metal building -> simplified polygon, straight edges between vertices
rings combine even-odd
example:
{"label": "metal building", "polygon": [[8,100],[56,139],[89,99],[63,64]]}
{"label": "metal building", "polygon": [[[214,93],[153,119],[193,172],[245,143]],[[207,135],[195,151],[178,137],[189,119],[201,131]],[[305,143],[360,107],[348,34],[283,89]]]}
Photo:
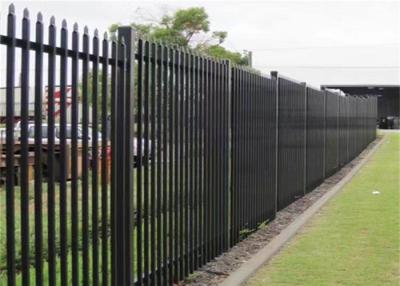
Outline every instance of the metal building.
{"label": "metal building", "polygon": [[359,96],[372,95],[377,96],[378,100],[378,118],[377,118],[380,128],[387,128],[400,129],[400,122],[399,118],[400,108],[400,85],[323,85],[323,87],[330,89],[337,89],[347,94],[354,95],[361,95]]}

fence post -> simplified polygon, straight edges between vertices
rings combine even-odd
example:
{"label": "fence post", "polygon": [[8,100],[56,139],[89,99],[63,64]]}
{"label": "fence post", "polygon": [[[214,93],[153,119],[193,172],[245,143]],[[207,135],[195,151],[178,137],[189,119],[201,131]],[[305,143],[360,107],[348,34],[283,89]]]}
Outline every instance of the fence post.
{"label": "fence post", "polygon": [[307,94],[308,96],[307,90],[307,86],[306,82],[305,82],[300,83],[304,86],[304,102],[305,106],[304,115],[304,165],[303,163],[304,168],[303,177],[304,175],[303,191],[303,195],[307,194],[306,193],[307,183],[307,115],[308,117],[307,110]]}
{"label": "fence post", "polygon": [[276,125],[275,142],[275,193],[275,217],[278,210],[278,192],[279,192],[278,188],[279,168],[279,160],[278,156],[279,152],[279,79],[278,72],[276,71],[271,71],[271,78],[275,79],[276,83],[276,107],[275,105],[276,111],[276,122],[275,127]]}
{"label": "fence post", "polygon": [[230,60],[226,60],[224,61],[226,68],[226,89],[225,94],[226,98],[225,103],[228,106],[224,108],[227,113],[224,119],[227,132],[225,139],[227,139],[228,143],[226,152],[224,152],[225,157],[226,169],[226,173],[227,178],[225,179],[226,187],[226,193],[224,198],[226,211],[225,216],[226,216],[224,222],[226,226],[224,238],[223,249],[225,251],[229,248],[231,239],[232,220],[230,220],[231,216],[232,208],[230,207],[232,199],[232,171],[231,167],[232,141],[232,129],[231,125],[232,121],[232,65]]}
{"label": "fence post", "polygon": [[136,37],[134,30],[130,27],[118,27],[118,42],[120,47],[119,60],[122,60],[123,66],[119,68],[118,79],[118,91],[116,101],[116,151],[116,169],[115,212],[115,272],[114,281],[115,285],[133,285],[133,226],[133,132],[134,120],[133,116],[134,86],[134,77],[135,45],[134,45]]}
{"label": "fence post", "polygon": [[325,180],[326,176],[326,139],[326,90],[324,86],[321,86],[321,90],[323,91],[324,97],[324,123],[323,132],[324,136],[323,143],[323,173],[324,175],[323,177]]}

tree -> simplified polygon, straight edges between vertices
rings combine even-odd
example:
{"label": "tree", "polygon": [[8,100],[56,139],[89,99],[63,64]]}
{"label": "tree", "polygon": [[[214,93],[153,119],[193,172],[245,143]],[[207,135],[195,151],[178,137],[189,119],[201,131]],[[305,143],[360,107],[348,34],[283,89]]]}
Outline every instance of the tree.
{"label": "tree", "polygon": [[[193,7],[191,8],[178,10],[171,15],[165,14],[158,20],[153,20],[148,23],[132,23],[130,24],[136,31],[139,37],[154,41],[159,41],[165,44],[176,45],[194,50],[217,58],[228,59],[237,64],[248,65],[248,57],[246,53],[232,52],[222,46],[228,35],[226,31],[216,31],[210,32],[210,25],[207,12],[201,7]],[[115,34],[118,28],[121,24],[117,23],[110,26],[109,30],[112,38],[115,38]]]}

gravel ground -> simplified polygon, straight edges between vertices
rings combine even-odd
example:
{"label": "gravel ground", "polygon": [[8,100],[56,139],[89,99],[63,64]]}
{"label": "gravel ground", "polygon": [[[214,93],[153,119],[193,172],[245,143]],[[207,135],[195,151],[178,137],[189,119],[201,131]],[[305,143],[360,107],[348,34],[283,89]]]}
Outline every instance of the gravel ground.
{"label": "gravel ground", "polygon": [[268,243],[293,221],[298,215],[302,213],[327,192],[349,172],[365,155],[375,145],[379,142],[380,138],[369,145],[367,149],[362,152],[359,156],[345,166],[339,171],[324,181],[320,186],[277,213],[276,218],[265,226],[256,231],[230,249],[229,251],[221,255],[202,267],[178,285],[189,285],[196,286],[217,285],[224,280],[229,274],[237,269]]}

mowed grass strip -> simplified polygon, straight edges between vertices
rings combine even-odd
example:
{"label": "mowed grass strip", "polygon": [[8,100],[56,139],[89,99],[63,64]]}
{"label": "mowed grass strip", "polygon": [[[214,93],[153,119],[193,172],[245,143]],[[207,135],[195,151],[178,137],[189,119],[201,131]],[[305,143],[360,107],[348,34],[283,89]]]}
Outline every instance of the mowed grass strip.
{"label": "mowed grass strip", "polygon": [[248,281],[247,285],[357,285],[400,285],[400,213],[399,196],[400,188],[399,184],[400,170],[400,133],[387,134],[386,139],[371,159],[345,187],[343,191],[324,207],[316,216],[294,240],[266,265],[258,271],[254,277]]}

